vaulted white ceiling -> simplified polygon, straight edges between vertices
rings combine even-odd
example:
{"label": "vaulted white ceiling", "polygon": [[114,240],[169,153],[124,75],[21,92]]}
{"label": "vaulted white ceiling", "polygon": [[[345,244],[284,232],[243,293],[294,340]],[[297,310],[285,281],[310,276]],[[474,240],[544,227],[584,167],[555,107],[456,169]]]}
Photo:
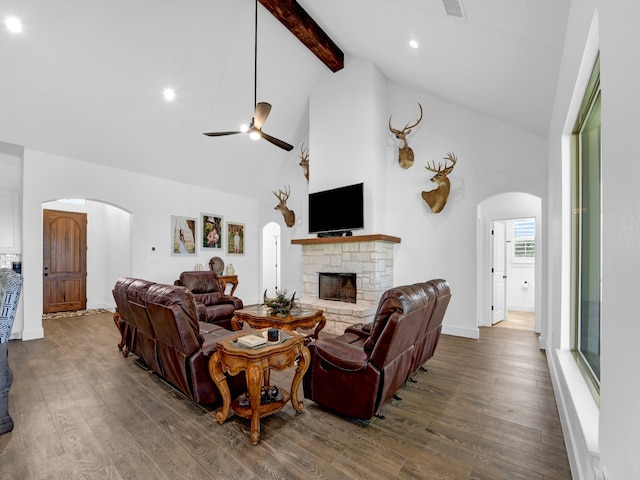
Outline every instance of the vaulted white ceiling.
{"label": "vaulted white ceiling", "polygon": [[[186,0],[179,2],[150,0],[94,2],[83,0],[5,0],[0,7],[0,16],[15,15],[23,21],[24,31],[17,35],[0,28],[0,141],[38,150],[219,189],[237,191],[241,180],[249,196],[266,173],[297,165],[296,149],[308,138],[308,96],[316,84],[334,74],[269,13],[259,5],[258,50],[258,101],[268,101],[274,106],[263,130],[296,146],[293,152],[285,152],[264,141],[253,142],[243,135],[217,138],[204,137],[201,132],[234,129],[250,121],[253,110],[253,0]],[[371,61],[390,80],[467,107],[546,137],[551,112],[570,0],[464,0],[465,20],[447,16],[441,0],[298,0],[304,8],[347,55]],[[162,97],[163,88],[173,87],[178,98],[169,104]],[[421,45],[416,51],[407,45],[412,38]]]}

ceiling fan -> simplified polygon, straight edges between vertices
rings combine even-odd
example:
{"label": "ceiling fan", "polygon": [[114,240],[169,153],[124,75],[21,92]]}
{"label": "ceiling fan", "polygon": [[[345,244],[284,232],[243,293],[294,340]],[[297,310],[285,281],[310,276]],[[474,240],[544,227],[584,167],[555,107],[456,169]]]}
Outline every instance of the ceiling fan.
{"label": "ceiling fan", "polygon": [[250,124],[247,130],[215,132],[204,133],[204,135],[214,137],[248,133],[251,138],[262,138],[279,147],[287,151],[293,150],[293,146],[284,141],[269,135],[261,129],[268,116],[272,108],[271,104],[264,102],[257,102],[257,27],[258,1],[256,0],[255,5],[254,54],[254,102],[255,110]]}

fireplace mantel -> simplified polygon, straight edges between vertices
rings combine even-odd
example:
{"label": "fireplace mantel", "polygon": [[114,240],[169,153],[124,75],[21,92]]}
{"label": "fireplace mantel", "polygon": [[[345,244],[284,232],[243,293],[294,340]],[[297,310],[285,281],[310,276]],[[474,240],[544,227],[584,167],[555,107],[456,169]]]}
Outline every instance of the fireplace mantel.
{"label": "fireplace mantel", "polygon": [[392,243],[401,243],[401,238],[382,234],[370,234],[372,235],[350,236],[330,237],[298,239],[292,239],[290,244],[309,245],[344,243],[369,242],[378,241]]}

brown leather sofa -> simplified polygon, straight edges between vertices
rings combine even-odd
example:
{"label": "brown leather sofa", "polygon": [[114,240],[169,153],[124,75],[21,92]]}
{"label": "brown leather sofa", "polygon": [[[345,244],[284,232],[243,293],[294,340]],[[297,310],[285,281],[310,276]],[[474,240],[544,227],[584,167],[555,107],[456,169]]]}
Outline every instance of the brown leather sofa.
{"label": "brown leather sofa", "polygon": [[[147,366],[193,401],[202,404],[217,404],[221,398],[220,394],[208,371],[208,364],[211,354],[216,351],[216,342],[235,334],[217,325],[200,321],[194,296],[187,288],[180,286],[159,284],[139,279],[126,277],[118,280],[113,290],[117,308],[114,319],[122,337],[119,347],[125,355],[132,353],[139,357]],[[228,378],[231,394],[239,394],[246,390],[244,374]]]}
{"label": "brown leather sofa", "polygon": [[210,271],[189,271],[181,273],[180,278],[173,283],[176,285],[183,286],[193,293],[197,306],[200,310],[204,310],[206,317],[206,322],[214,323],[227,329],[231,330],[231,318],[233,317],[235,310],[243,308],[243,303],[241,299],[237,297],[229,295],[225,295],[220,281],[217,275]]}
{"label": "brown leather sofa", "polygon": [[373,323],[346,328],[342,336],[321,338],[310,343],[311,362],[303,380],[305,397],[340,415],[358,419],[370,419],[385,402],[389,400],[408,378],[432,356],[439,341],[443,318],[451,296],[449,285],[445,280],[438,279],[427,282],[391,288],[382,294]]}

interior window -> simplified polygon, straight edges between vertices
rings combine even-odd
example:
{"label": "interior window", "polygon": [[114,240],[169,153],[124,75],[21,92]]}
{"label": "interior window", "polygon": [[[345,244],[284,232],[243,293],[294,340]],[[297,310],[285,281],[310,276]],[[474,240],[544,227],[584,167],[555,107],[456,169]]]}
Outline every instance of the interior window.
{"label": "interior window", "polygon": [[518,262],[533,262],[535,258],[535,218],[527,218],[525,219],[516,219],[513,223],[513,242],[514,246],[513,251],[513,261]]}

